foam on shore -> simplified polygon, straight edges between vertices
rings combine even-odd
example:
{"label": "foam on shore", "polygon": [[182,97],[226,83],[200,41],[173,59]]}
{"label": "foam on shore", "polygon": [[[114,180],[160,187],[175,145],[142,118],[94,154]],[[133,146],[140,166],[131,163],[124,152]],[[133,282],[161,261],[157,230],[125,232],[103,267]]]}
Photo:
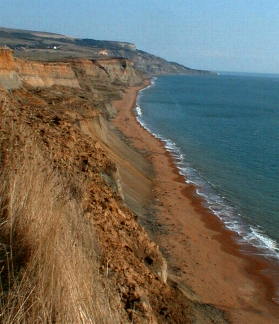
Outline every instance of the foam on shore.
{"label": "foam on shore", "polygon": [[[274,261],[279,264],[279,244],[267,235],[260,226],[255,226],[245,223],[239,211],[233,206],[229,202],[226,197],[222,197],[216,192],[211,184],[199,174],[198,170],[194,169],[186,160],[185,156],[177,145],[171,140],[166,138],[159,133],[155,131],[143,121],[143,110],[140,103],[141,92],[155,85],[156,78],[154,78],[149,86],[141,90],[136,103],[135,111],[136,119],[142,127],[163,143],[166,149],[172,156],[180,174],[184,177],[186,183],[193,184],[196,189],[196,194],[203,198],[204,204],[207,208],[223,222],[226,228],[236,233],[237,235],[237,241],[244,249],[246,253],[254,253],[245,248],[250,245],[257,249],[256,254],[270,260]],[[277,297],[273,300],[277,303],[279,303],[279,283],[277,289]]]}

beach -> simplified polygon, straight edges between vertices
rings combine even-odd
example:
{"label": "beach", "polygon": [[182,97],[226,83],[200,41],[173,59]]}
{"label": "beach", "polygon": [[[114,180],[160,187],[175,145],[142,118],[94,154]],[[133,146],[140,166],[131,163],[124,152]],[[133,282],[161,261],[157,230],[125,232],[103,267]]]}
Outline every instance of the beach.
{"label": "beach", "polygon": [[115,126],[125,135],[136,149],[146,152],[145,156],[153,166],[155,176],[152,182],[152,193],[150,199],[150,208],[155,208],[156,212],[155,220],[162,230],[151,234],[168,261],[168,279],[173,282],[191,299],[214,305],[228,312],[233,323],[276,323],[279,315],[279,307],[271,301],[274,293],[274,287],[270,279],[261,275],[259,270],[267,268],[264,261],[257,257],[240,253],[239,248],[235,240],[235,234],[225,229],[224,225],[202,205],[202,201],[195,193],[195,188],[191,185],[185,183],[185,179],[180,175],[172,157],[166,150],[163,143],[157,139],[140,125],[134,113],[138,91],[147,86],[150,82],[146,81],[143,86],[128,88],[121,100],[115,101],[114,105],[118,112],[114,122]]}

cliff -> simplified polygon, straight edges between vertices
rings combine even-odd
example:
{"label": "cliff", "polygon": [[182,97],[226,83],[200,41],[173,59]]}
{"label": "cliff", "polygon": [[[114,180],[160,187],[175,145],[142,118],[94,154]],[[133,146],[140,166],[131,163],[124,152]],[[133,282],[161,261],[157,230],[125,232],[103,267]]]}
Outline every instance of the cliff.
{"label": "cliff", "polygon": [[136,69],[148,75],[173,74],[209,74],[212,72],[190,68],[174,62],[170,62],[164,59],[141,50],[137,49],[135,44],[124,42],[110,41],[106,41],[91,39],[82,39],[70,37],[63,35],[41,32],[0,28],[0,46],[6,45],[15,50],[16,57],[33,60],[57,61],[72,58],[85,58],[96,59],[103,58],[122,57],[128,59],[134,63]]}
{"label": "cliff", "polygon": [[203,323],[225,323],[224,313],[212,306],[204,304],[184,294],[174,281],[168,279],[167,264],[158,246],[152,240],[139,222],[152,196],[152,167],[142,154],[129,145],[128,141],[111,124],[109,120],[115,113],[111,101],[125,95],[125,88],[142,80],[129,61],[121,59],[105,60],[72,60],[57,63],[33,62],[13,58],[11,50],[1,49],[0,56],[0,179],[2,185],[0,191],[0,216],[2,225],[0,230],[1,294],[1,323],[34,323],[40,318],[43,323]]}
{"label": "cliff", "polygon": [[14,58],[13,51],[7,48],[0,48],[0,85],[7,89],[19,88],[23,84],[24,84],[34,87],[50,87],[54,85],[71,87],[76,88],[80,87],[78,75],[83,75],[88,78],[97,79],[109,82],[120,82],[126,84],[134,84],[139,83],[141,79],[140,74],[133,69],[133,63],[125,59],[111,59],[89,60],[84,59],[64,61],[53,63],[48,62],[28,61]]}

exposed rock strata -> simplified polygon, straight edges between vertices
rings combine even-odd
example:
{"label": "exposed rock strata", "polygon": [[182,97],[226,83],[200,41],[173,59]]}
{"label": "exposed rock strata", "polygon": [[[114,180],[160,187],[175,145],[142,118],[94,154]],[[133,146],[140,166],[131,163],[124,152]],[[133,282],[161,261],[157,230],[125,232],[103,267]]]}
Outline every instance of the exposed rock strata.
{"label": "exposed rock strata", "polygon": [[0,84],[3,88],[10,89],[19,88],[23,83],[33,87],[50,87],[54,85],[71,87],[76,88],[80,88],[79,79],[80,76],[84,76],[108,82],[118,82],[126,84],[131,84],[139,82],[141,80],[139,75],[133,68],[133,64],[129,61],[124,59],[90,60],[85,59],[77,60],[70,60],[66,62],[51,63],[47,62],[27,61],[16,58],[14,58],[12,50],[3,47],[0,51]]}

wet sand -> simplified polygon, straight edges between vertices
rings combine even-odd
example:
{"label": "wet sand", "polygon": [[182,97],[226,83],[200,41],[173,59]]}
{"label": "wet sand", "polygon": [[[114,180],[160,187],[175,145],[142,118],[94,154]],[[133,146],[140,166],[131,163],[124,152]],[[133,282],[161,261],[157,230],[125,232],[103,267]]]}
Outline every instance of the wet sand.
{"label": "wet sand", "polygon": [[127,90],[122,99],[113,103],[119,113],[114,121],[115,125],[127,136],[135,147],[148,152],[148,158],[152,164],[156,175],[153,181],[152,196],[153,205],[156,209],[156,219],[162,230],[155,235],[155,239],[166,257],[169,265],[169,277],[176,282],[188,297],[212,304],[229,312],[231,318],[234,323],[278,323],[279,315],[279,306],[271,301],[274,294],[274,286],[272,280],[259,272],[263,269],[267,269],[269,265],[260,258],[249,254],[254,253],[253,249],[246,247],[244,253],[240,251],[240,247],[236,242],[236,234],[225,229],[223,224],[207,209],[203,207],[201,199],[195,194],[195,189],[192,185],[186,184],[184,179],[179,173],[170,154],[165,150],[164,145],[137,122],[134,112],[137,94],[142,87],[132,87]]}

